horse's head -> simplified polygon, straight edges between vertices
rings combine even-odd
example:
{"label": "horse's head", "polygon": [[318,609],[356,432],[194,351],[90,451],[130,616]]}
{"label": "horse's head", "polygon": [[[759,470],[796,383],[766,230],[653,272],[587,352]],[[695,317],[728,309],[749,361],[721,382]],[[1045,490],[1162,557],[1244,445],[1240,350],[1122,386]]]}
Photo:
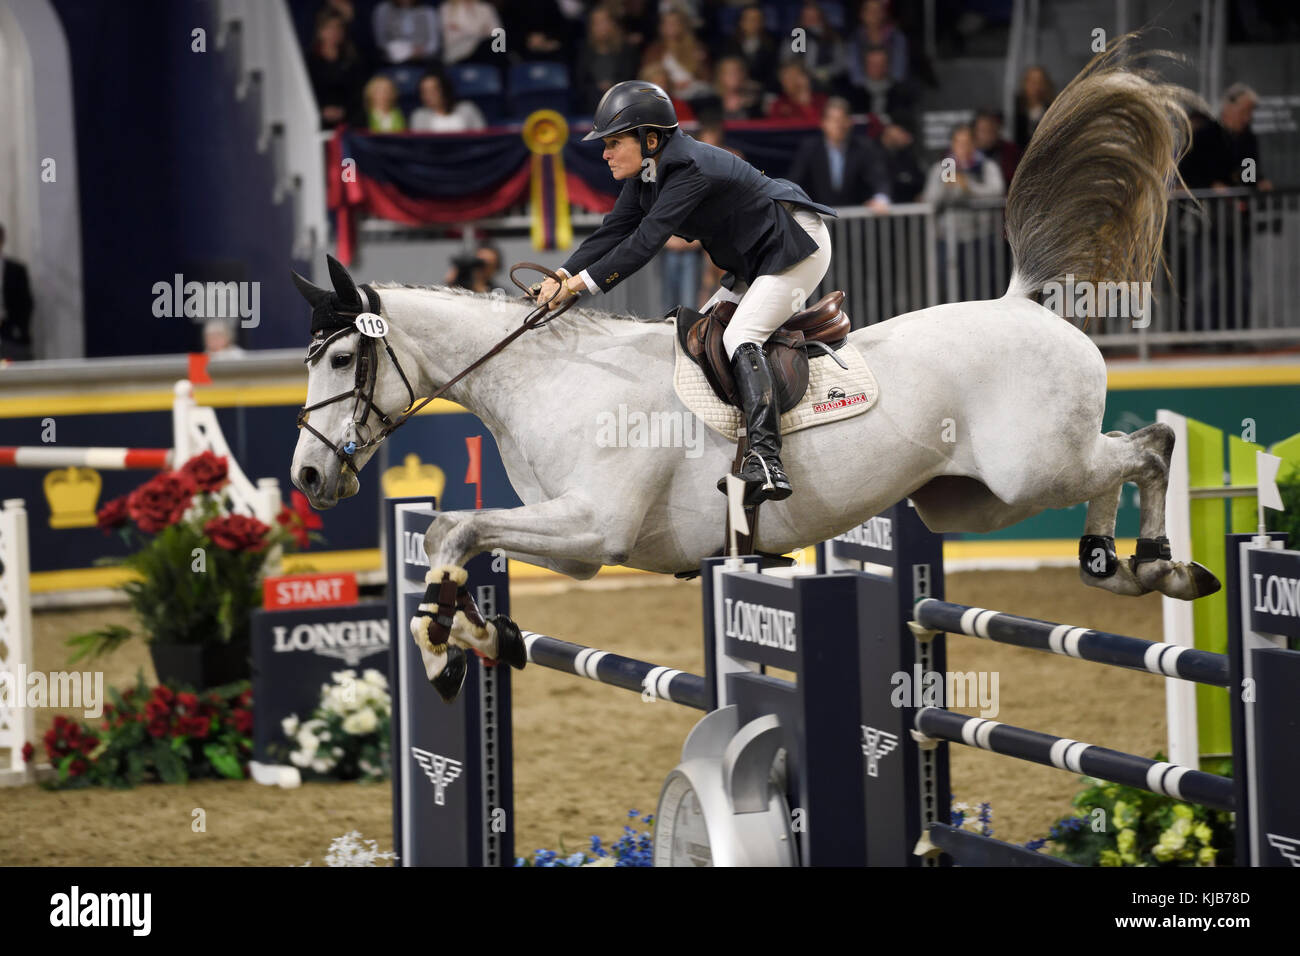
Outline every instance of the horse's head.
{"label": "horse's head", "polygon": [[357,286],[345,268],[333,258],[327,256],[333,291],[320,288],[294,272],[295,285],[312,308],[312,338],[307,357],[308,385],[306,401],[298,421],[300,432],[291,467],[291,479],[317,509],[329,508],[360,490],[358,474],[402,412],[414,402],[414,367],[402,369],[389,343],[391,331],[377,292],[368,286]]}

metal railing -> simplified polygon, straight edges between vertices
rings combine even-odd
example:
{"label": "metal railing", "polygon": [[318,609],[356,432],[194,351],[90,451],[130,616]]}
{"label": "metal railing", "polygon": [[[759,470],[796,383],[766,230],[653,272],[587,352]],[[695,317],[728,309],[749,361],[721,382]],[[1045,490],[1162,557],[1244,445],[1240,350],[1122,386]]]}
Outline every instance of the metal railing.
{"label": "metal railing", "polygon": [[[1234,343],[1255,345],[1292,343],[1300,339],[1300,312],[1291,307],[1300,295],[1300,190],[1232,190],[1172,194],[1163,248],[1165,266],[1158,270],[1151,288],[1151,307],[1142,313],[1089,320],[1087,331],[1100,346],[1134,348],[1145,358],[1151,347]],[[832,266],[818,294],[840,287],[847,293],[846,309],[856,328],[937,303],[999,298],[1008,286],[1012,263],[1004,232],[1004,201],[979,199],[965,206],[939,209],[923,204],[900,205],[883,214],[859,208],[841,210],[839,219],[830,221],[834,253]]]}
{"label": "metal railing", "polygon": [[[1259,191],[1240,189],[1171,195],[1163,250],[1167,271],[1161,267],[1152,283],[1150,307],[1140,313],[1090,319],[1086,330],[1098,345],[1108,349],[1134,349],[1145,358],[1153,347],[1240,344],[1256,346],[1300,341],[1300,312],[1288,307],[1300,293],[1300,190]],[[834,250],[830,271],[809,301],[836,288],[846,291],[845,310],[856,328],[941,303],[1001,298],[1008,287],[1012,265],[1005,232],[1004,202],[999,198],[937,208],[921,203],[897,205],[881,213],[858,207],[840,209],[838,219],[827,219]],[[600,307],[652,316],[658,315],[658,267],[651,267],[614,291],[619,294],[599,303]],[[508,257],[517,252],[507,237],[527,237],[527,216],[508,216],[478,223],[500,241]],[[368,224],[369,242],[439,234],[439,230],[394,229],[391,224]],[[576,242],[598,225],[601,216],[580,214],[574,216]]]}

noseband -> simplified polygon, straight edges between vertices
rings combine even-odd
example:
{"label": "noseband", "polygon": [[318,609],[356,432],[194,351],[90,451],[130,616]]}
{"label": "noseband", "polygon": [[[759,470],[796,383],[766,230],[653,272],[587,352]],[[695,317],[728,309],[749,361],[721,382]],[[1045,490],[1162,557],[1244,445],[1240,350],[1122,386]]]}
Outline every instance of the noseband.
{"label": "noseband", "polygon": [[[457,374],[432,394],[417,401],[410,381],[385,335],[377,336],[362,333],[355,320],[368,312],[380,316],[382,307],[379,295],[370,285],[357,286],[369,309],[333,308],[331,320],[333,331],[310,347],[304,363],[311,367],[336,340],[355,334],[362,337],[363,343],[357,357],[353,388],[304,407],[297,414],[297,427],[308,431],[328,447],[335,456],[356,475],[360,470],[353,457],[359,451],[377,445],[426,405],[441,396],[455,383],[502,350],[526,331],[544,326],[565,312],[577,301],[574,295],[548,315],[550,300],[530,312],[521,325],[482,356]],[[378,379],[377,340],[381,342],[408,393],[408,401],[401,414],[392,419],[372,401]],[[354,401],[350,423],[355,438],[341,444],[332,441],[309,423],[310,412],[350,398]],[[563,280],[550,269],[533,263],[519,263],[512,267],[509,278],[527,295],[536,292],[515,278],[515,272],[522,269],[536,271],[562,284]],[[368,423],[372,411],[382,426],[372,437]]]}

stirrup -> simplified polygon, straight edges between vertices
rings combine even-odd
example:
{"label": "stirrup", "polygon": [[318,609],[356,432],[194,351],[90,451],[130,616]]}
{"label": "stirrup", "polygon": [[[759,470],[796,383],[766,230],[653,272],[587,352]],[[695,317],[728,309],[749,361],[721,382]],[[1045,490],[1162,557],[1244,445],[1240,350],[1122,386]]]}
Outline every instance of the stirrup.
{"label": "stirrup", "polygon": [[760,487],[762,491],[769,491],[774,490],[775,486],[767,463],[763,456],[751,448],[746,453],[741,462],[741,470],[743,470],[751,456],[757,458],[764,475],[764,482]]}

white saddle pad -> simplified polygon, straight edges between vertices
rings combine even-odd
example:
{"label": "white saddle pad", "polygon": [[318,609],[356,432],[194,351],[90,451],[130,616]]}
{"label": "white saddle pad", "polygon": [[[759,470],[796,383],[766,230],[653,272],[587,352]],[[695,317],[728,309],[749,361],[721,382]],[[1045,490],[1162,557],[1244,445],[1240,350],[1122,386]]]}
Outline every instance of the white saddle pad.
{"label": "white saddle pad", "polygon": [[[849,367],[842,369],[833,358],[816,348],[811,349],[809,384],[804,396],[798,404],[781,416],[780,429],[783,435],[803,429],[852,417],[866,412],[875,404],[878,394],[878,385],[866,362],[850,342],[834,353]],[[684,351],[678,338],[674,335],[675,345],[674,387],[680,401],[709,427],[731,441],[738,441],[743,429],[742,410],[722,402],[714,393],[703,372]]]}

